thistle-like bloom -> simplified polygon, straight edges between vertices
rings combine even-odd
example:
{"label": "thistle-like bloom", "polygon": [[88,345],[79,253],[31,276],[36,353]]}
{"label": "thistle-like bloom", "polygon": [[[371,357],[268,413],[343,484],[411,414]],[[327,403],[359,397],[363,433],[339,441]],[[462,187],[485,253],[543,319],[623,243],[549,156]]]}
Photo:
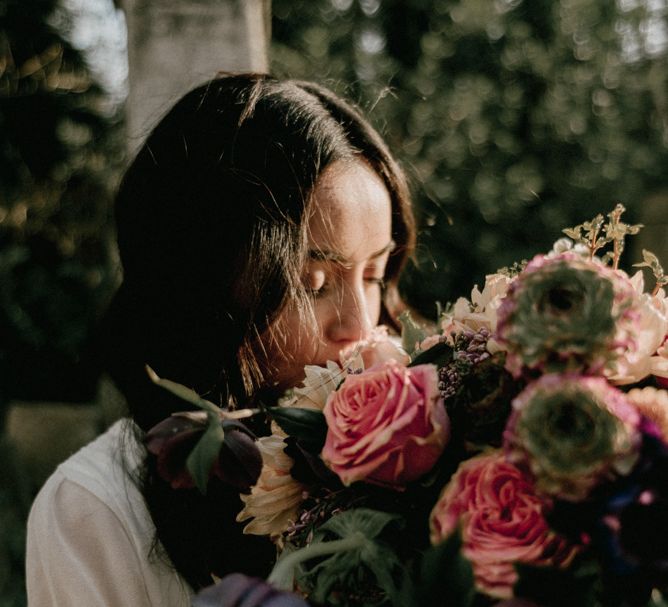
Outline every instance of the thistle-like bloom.
{"label": "thistle-like bloom", "polygon": [[296,521],[298,508],[302,501],[305,487],[291,476],[290,471],[294,463],[292,459],[284,453],[285,443],[281,437],[274,435],[258,439],[257,444],[262,456],[263,466],[257,483],[253,486],[249,495],[240,494],[245,506],[237,516],[237,522],[252,519],[244,528],[244,534],[269,535],[275,542],[289,526]]}
{"label": "thistle-like bloom", "polygon": [[596,260],[588,260],[574,252],[568,251],[552,257],[536,256],[511,285],[507,296],[500,307],[497,329],[499,341],[508,350],[507,369],[517,377],[524,371],[549,373],[564,372],[602,373],[613,368],[617,359],[624,353],[637,351],[637,337],[639,312],[634,305],[635,291],[627,276],[623,272],[612,270]]}
{"label": "thistle-like bloom", "polygon": [[533,473],[537,490],[560,499],[577,501],[586,498],[599,483],[630,472],[637,460],[641,437],[639,429],[641,417],[635,406],[629,402],[623,393],[610,385],[604,378],[563,375],[547,375],[532,383],[513,401],[513,410],[504,434],[504,447],[511,462]]}

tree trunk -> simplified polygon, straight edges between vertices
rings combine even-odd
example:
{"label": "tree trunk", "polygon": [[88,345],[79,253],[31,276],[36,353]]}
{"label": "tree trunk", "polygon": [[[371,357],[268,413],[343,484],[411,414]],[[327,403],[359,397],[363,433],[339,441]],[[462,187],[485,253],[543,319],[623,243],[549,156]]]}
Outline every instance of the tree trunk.
{"label": "tree trunk", "polygon": [[270,0],[123,0],[121,4],[126,14],[128,32],[129,92],[126,108],[129,145],[131,151],[138,147],[159,119],[185,92],[221,72],[266,72],[268,68],[267,50],[270,36]]}

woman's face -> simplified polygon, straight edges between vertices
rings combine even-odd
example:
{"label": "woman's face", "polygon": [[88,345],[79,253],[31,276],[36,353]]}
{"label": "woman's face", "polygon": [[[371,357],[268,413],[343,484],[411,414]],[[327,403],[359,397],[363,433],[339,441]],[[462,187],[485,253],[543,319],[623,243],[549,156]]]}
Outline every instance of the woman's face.
{"label": "woman's face", "polygon": [[270,384],[280,389],[297,386],[304,376],[303,367],[308,364],[323,365],[329,360],[339,361],[340,353],[366,337],[379,320],[385,269],[393,244],[391,234],[391,199],[384,182],[364,160],[332,162],[321,175],[315,185],[313,211],[308,223],[308,258],[303,271],[303,283],[312,298],[316,327],[305,321],[295,306],[289,306],[277,321],[265,346],[269,360],[268,372]]}

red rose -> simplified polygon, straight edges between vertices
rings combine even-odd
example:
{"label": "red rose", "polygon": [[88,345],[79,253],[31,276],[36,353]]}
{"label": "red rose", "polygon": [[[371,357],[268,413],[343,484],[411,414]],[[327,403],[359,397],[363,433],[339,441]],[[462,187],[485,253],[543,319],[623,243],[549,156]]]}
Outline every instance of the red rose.
{"label": "red rose", "polygon": [[463,554],[471,561],[477,586],[483,592],[496,598],[510,598],[517,575],[512,563],[517,562],[539,565],[567,566],[578,549],[549,529],[543,515],[544,504],[535,493],[531,481],[517,468],[506,460],[502,452],[496,451],[473,458],[462,463],[442,493],[431,514],[430,520],[432,545],[440,543],[460,525],[463,544]]}
{"label": "red rose", "polygon": [[322,453],[323,460],[341,479],[345,485],[361,480],[398,488],[422,476],[432,468],[443,451],[449,436],[449,420],[438,390],[438,379],[436,367],[432,365],[421,365],[409,368],[395,361],[387,361],[370,368],[358,375],[349,375],[341,387],[330,396],[324,410],[328,425],[328,433]]}

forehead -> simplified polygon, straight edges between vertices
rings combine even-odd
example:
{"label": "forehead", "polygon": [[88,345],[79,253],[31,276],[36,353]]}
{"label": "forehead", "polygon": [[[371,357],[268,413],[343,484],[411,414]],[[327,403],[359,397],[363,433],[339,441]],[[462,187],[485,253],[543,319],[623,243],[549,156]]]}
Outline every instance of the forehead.
{"label": "forehead", "polygon": [[391,198],[383,179],[363,160],[334,161],[326,168],[317,181],[313,191],[313,201],[312,212],[308,223],[309,231],[309,248],[335,252],[352,262],[367,259],[370,255],[386,246],[391,241]]}

